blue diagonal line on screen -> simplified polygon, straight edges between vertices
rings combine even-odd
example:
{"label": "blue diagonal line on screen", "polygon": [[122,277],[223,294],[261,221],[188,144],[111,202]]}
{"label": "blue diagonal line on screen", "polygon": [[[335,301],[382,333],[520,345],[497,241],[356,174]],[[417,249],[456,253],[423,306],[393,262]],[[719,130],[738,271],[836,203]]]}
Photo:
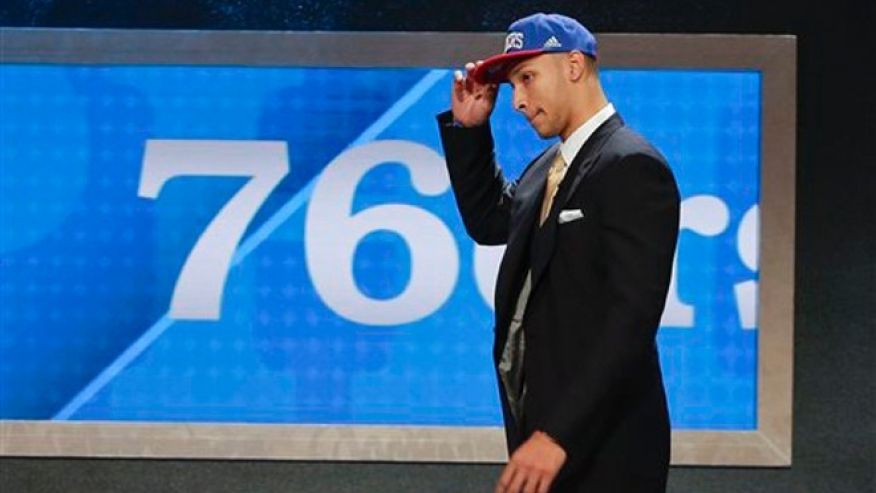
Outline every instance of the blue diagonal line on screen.
{"label": "blue diagonal line on screen", "polygon": [[173,322],[166,314],[142,335],[108,366],[52,418],[56,420],[68,420],[76,411],[96,394],[149,346],[162,335]]}
{"label": "blue diagonal line on screen", "polygon": [[[175,322],[165,314],[85,387],[58,412],[53,416],[52,420],[67,420],[92,398],[164,333]],[[344,150],[364,144],[374,139],[400,117],[430,89],[447,74],[447,70],[432,70],[422,78],[361,134],[347,146]],[[309,199],[319,175],[317,175],[253,233],[242,242],[232,260],[232,265],[237,265],[299,209]]]}

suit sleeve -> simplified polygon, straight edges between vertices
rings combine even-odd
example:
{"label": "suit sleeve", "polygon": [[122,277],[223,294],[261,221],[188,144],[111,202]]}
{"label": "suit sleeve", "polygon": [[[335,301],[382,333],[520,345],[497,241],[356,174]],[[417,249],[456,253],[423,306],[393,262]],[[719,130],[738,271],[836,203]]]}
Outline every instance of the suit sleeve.
{"label": "suit sleeve", "polygon": [[652,357],[655,339],[669,284],[679,226],[679,194],[671,172],[664,162],[651,155],[635,154],[623,158],[603,172],[602,183],[598,188],[605,280],[604,291],[605,308],[599,350],[588,351],[588,358],[582,358],[576,377],[559,402],[551,403],[551,412],[540,428],[556,440],[567,450],[600,412],[613,408],[623,384]]}
{"label": "suit sleeve", "polygon": [[507,181],[495,160],[494,144],[489,123],[476,127],[460,127],[453,124],[452,114],[446,111],[437,117],[448,170],[455,198],[467,232],[477,244],[496,245],[506,243],[508,237],[511,205],[517,183]]}

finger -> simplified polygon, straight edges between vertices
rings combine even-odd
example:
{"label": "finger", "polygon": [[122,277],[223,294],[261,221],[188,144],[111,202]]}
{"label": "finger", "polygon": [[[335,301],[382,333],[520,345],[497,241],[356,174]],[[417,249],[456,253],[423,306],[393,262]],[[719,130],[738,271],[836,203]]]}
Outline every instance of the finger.
{"label": "finger", "polygon": [[482,86],[481,93],[484,96],[494,101],[498,93],[498,86],[495,84],[487,84]]}
{"label": "finger", "polygon": [[453,88],[453,91],[456,95],[461,97],[466,85],[466,78],[460,70],[454,71],[454,76],[452,84]]}
{"label": "finger", "polygon": [[515,473],[511,480],[508,490],[509,493],[523,493],[524,489],[523,489],[529,479],[530,472],[525,469],[519,467],[515,469]]}
{"label": "finger", "polygon": [[551,483],[548,479],[543,477],[538,479],[537,488],[533,490],[536,493],[548,493]]}
{"label": "finger", "polygon": [[483,60],[478,60],[477,62],[473,63],[469,62],[466,66],[468,78],[474,80],[474,77],[472,77],[475,71],[483,64]]}
{"label": "finger", "polygon": [[548,474],[540,477],[538,484],[537,493],[548,493],[551,486],[554,478],[555,478],[555,474]]}
{"label": "finger", "polygon": [[509,489],[511,482],[515,476],[516,468],[515,464],[509,463],[504,469],[496,486],[495,493],[508,493],[512,490]]}
{"label": "finger", "polygon": [[464,78],[458,77],[455,75],[452,83],[451,94],[454,101],[462,102],[464,100],[465,86],[465,82]]}
{"label": "finger", "polygon": [[454,92],[461,93],[468,85],[468,78],[463,74],[461,70],[457,70],[457,71],[453,73],[453,88]]}
{"label": "finger", "polygon": [[536,473],[528,476],[524,489],[523,488],[524,493],[536,493],[540,491],[540,485],[542,481],[542,477]]}

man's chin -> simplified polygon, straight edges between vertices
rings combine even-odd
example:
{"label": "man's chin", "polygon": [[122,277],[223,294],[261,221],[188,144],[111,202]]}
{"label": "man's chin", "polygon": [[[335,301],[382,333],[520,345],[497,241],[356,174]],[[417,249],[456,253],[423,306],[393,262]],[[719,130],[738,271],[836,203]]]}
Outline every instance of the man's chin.
{"label": "man's chin", "polygon": [[556,137],[559,133],[548,129],[543,129],[533,126],[533,128],[540,138],[545,139],[550,139]]}

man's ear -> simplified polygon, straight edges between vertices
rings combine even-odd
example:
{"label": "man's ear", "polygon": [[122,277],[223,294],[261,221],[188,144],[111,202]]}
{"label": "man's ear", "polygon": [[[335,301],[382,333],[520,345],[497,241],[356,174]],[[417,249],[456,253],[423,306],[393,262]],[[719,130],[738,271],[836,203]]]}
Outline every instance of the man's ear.
{"label": "man's ear", "polygon": [[567,73],[571,81],[576,82],[587,77],[587,73],[589,68],[585,55],[579,51],[570,51],[567,56]]}

